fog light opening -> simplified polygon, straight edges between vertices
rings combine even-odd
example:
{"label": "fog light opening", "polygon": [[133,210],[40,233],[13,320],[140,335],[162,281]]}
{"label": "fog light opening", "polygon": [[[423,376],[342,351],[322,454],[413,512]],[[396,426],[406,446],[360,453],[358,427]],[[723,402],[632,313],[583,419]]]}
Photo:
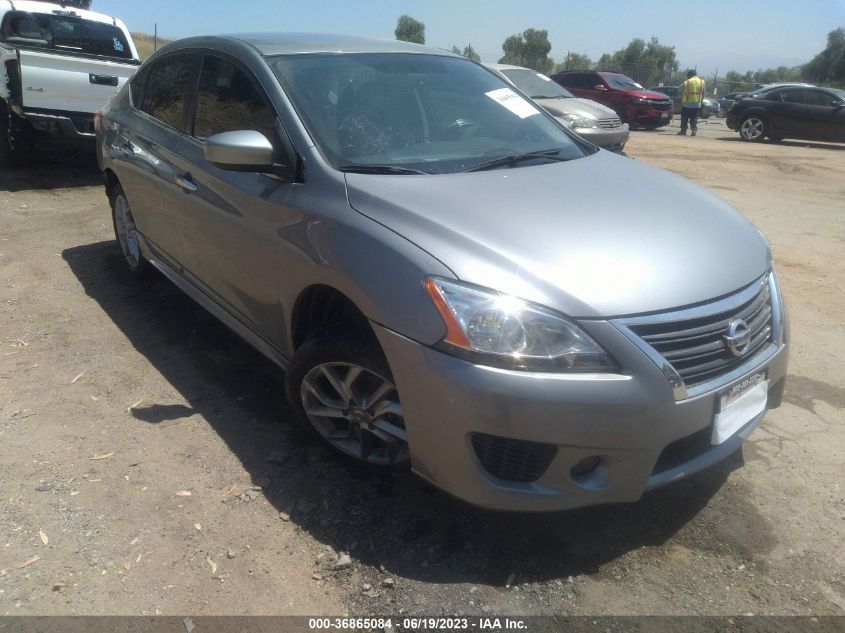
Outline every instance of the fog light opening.
{"label": "fog light opening", "polygon": [[597,456],[591,456],[581,460],[572,467],[570,473],[572,477],[576,479],[583,476],[587,475],[596,470],[602,460]]}
{"label": "fog light opening", "polygon": [[574,482],[583,487],[592,487],[602,482],[598,481],[604,479],[601,475],[602,457],[593,455],[582,459],[573,466],[570,471],[570,475]]}

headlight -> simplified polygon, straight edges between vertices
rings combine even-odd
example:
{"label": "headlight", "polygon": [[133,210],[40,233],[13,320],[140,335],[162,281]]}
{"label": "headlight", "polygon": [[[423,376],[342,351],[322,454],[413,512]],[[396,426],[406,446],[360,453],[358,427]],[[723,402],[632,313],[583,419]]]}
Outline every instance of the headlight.
{"label": "headlight", "polygon": [[425,286],[447,327],[447,334],[438,345],[439,349],[477,363],[513,369],[544,371],[609,371],[619,368],[614,359],[585,332],[570,320],[548,309],[493,290],[435,277],[426,279]]}
{"label": "headlight", "polygon": [[570,113],[565,113],[560,116],[569,123],[573,128],[592,128],[597,127],[597,121],[591,118]]}

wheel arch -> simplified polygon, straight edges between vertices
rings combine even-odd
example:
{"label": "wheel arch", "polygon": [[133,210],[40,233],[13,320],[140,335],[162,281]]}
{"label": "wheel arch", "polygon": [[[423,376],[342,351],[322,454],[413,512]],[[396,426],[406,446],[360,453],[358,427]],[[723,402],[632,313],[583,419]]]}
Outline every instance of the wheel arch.
{"label": "wheel arch", "polygon": [[372,332],[368,319],[352,299],[333,286],[321,283],[314,283],[302,289],[293,305],[290,322],[290,337],[291,347],[294,352],[312,335],[319,330],[342,323],[349,323],[351,327],[359,328],[367,332]]}

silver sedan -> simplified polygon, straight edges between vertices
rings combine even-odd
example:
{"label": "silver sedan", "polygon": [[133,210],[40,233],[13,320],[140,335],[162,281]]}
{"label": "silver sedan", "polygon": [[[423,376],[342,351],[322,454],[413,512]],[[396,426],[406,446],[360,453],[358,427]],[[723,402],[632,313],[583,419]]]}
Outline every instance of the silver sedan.
{"label": "silver sedan", "polygon": [[768,244],[756,228],[729,205],[683,178],[594,147],[491,71],[455,54],[407,43],[333,36],[266,36],[189,38],[159,49],[115,97],[98,120],[98,155],[113,213],[114,230],[127,271],[137,276],[155,268],[287,372],[284,389],[295,420],[342,455],[376,467],[406,467],[458,498],[489,508],[542,511],[639,499],[643,492],[707,467],[735,451],[783,395],[789,338],[786,316]]}

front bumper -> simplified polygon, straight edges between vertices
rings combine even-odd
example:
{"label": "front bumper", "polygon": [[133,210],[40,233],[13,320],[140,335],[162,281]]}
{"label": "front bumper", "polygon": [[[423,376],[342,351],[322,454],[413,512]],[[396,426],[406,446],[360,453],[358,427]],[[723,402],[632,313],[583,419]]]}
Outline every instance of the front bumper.
{"label": "front bumper", "polygon": [[94,143],[96,138],[94,127],[94,114],[76,113],[72,115],[64,113],[55,114],[43,112],[34,112],[26,111],[23,116],[30,121],[34,129],[55,138],[60,138],[85,143]]}
{"label": "front bumper", "polygon": [[621,126],[615,129],[589,128],[572,128],[573,131],[586,140],[595,145],[611,150],[616,151],[621,150],[628,141],[630,135],[629,126],[623,123]]}
{"label": "front bumper", "polygon": [[673,114],[672,110],[658,110],[650,108],[637,108],[631,118],[633,123],[644,126],[654,126],[658,127],[668,125],[673,118]]}
{"label": "front bumper", "polygon": [[735,112],[729,109],[726,115],[726,119],[725,123],[727,128],[733,131],[738,131],[739,126],[738,123],[738,117]]}
{"label": "front bumper", "polygon": [[[604,503],[637,501],[644,492],[696,472],[730,455],[759,423],[766,411],[754,418],[721,445],[710,446],[708,429],[712,427],[719,390],[679,400],[659,367],[609,322],[594,321],[581,324],[625,367],[625,374],[543,374],[504,370],[475,365],[421,345],[378,325],[373,326],[389,361],[401,397],[414,471],[445,491],[472,504],[493,509],[520,511],[553,511]],[[499,480],[485,470],[471,441],[475,434],[556,445],[556,454],[538,480],[525,483]],[[780,405],[789,353],[785,344],[772,343],[773,349],[761,365],[751,360],[742,377],[765,369],[769,383],[767,409]],[[677,454],[666,465],[665,452],[693,438],[704,436],[703,450]],[[571,475],[572,466],[592,456],[599,456],[601,465],[585,477]]]}

